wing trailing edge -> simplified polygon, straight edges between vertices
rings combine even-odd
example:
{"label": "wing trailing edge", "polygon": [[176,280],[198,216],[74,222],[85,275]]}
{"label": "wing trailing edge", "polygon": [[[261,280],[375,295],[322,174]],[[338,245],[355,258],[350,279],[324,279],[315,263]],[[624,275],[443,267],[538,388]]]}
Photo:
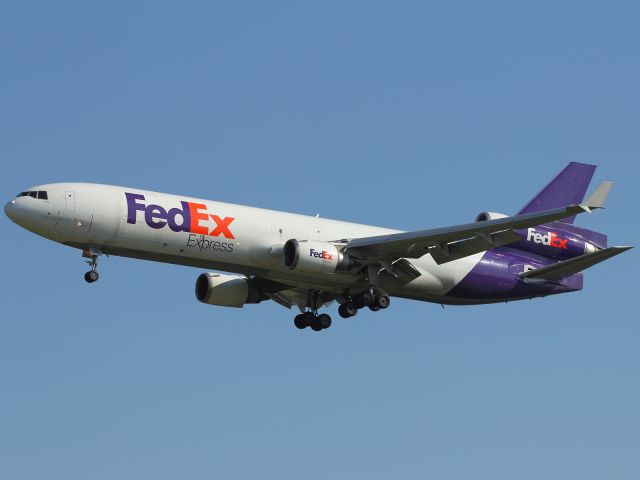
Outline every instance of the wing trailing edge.
{"label": "wing trailing edge", "polygon": [[379,261],[391,261],[401,258],[418,258],[429,252],[438,264],[446,263],[519,240],[512,230],[533,227],[604,207],[604,202],[612,184],[605,180],[583,204],[575,204],[555,209],[539,211],[485,221],[426,230],[352,239],[346,246],[345,252],[352,256],[372,263]]}

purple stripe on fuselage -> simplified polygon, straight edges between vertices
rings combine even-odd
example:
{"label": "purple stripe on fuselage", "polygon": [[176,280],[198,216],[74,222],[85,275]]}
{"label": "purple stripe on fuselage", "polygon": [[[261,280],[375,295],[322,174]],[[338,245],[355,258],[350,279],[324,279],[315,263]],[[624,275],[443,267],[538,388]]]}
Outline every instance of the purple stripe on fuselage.
{"label": "purple stripe on fuselage", "polygon": [[581,290],[583,281],[581,273],[552,281],[537,283],[526,283],[520,279],[519,274],[528,269],[546,266],[555,262],[547,258],[533,254],[526,253],[507,247],[501,247],[487,251],[476,266],[451,290],[447,294],[447,296],[488,301],[512,300],[535,297]]}

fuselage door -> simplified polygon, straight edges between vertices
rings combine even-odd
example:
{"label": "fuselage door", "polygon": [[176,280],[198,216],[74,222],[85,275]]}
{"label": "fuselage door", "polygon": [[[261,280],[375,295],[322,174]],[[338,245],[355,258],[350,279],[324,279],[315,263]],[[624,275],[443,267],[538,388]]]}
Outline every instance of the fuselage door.
{"label": "fuselage door", "polygon": [[67,241],[84,242],[87,240],[92,223],[92,214],[77,210],[76,199],[76,192],[68,190],[64,192],[65,200],[65,210],[58,210],[58,216],[54,227],[57,232],[64,234]]}
{"label": "fuselage door", "polygon": [[65,191],[66,211],[69,212],[75,212],[76,208],[75,192],[73,191]]}

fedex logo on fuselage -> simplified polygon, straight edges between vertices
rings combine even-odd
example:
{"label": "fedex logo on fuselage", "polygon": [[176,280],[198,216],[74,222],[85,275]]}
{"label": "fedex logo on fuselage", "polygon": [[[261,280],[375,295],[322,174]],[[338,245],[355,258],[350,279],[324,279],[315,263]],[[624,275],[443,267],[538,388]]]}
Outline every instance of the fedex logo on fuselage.
{"label": "fedex logo on fuselage", "polygon": [[326,251],[317,251],[311,247],[310,251],[310,255],[311,257],[320,258],[323,260],[331,260],[333,259],[333,255]]}
{"label": "fedex logo on fuselage", "polygon": [[232,217],[221,217],[208,212],[205,204],[181,201],[181,208],[172,208],[168,210],[159,205],[153,204],[145,205],[145,195],[125,192],[127,203],[127,223],[136,225],[138,212],[143,212],[145,222],[150,228],[159,229],[168,225],[173,232],[186,232],[217,237],[221,235],[228,239],[235,239],[229,227],[229,225],[236,219]]}
{"label": "fedex logo on fuselage", "polygon": [[536,232],[535,228],[527,228],[527,241],[532,241],[537,244],[542,244],[544,245],[567,250],[568,248],[567,244],[568,240],[566,239],[562,239],[554,232],[550,232],[543,234]]}

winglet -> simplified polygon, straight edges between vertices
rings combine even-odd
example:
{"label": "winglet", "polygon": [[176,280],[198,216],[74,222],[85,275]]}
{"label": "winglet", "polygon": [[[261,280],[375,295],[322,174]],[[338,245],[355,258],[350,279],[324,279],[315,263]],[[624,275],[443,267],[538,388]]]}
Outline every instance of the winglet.
{"label": "winglet", "polygon": [[614,183],[610,181],[603,181],[595,191],[586,199],[581,206],[584,208],[586,207],[587,211],[590,209],[604,208],[604,204],[607,197]]}

